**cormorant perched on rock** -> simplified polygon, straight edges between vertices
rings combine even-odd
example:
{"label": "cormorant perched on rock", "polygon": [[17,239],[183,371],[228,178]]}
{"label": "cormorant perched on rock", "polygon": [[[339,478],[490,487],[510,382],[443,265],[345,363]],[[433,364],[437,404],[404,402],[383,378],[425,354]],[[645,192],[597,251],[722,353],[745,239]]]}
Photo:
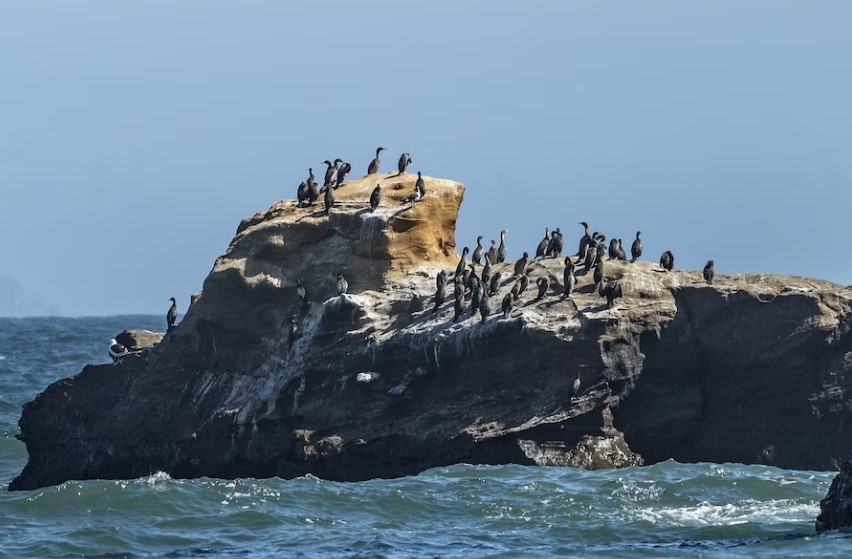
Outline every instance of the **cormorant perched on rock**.
{"label": "cormorant perched on rock", "polygon": [[311,187],[317,185],[317,182],[313,173],[312,168],[309,167],[309,175],[306,181],[306,182],[310,188]]}
{"label": "cormorant perched on rock", "polygon": [[453,322],[457,322],[462,315],[464,311],[463,302],[463,297],[455,297],[454,302],[454,313]]}
{"label": "cormorant perched on rock", "polygon": [[540,258],[544,257],[547,251],[548,245],[550,244],[549,229],[548,227],[545,227],[544,237],[537,246],[535,254],[535,258]]}
{"label": "cormorant perched on rock", "polygon": [[488,259],[491,264],[495,264],[498,263],[498,253],[496,243],[496,241],[492,239],[491,242],[491,246],[487,253]]}
{"label": "cormorant perched on rock", "polygon": [[633,242],[631,248],[631,252],[632,258],[629,262],[634,263],[642,254],[642,240],[640,239],[641,231],[637,231],[635,240]]}
{"label": "cormorant perched on rock", "polygon": [[347,175],[351,170],[351,164],[347,162],[342,162],[338,170],[336,178],[336,187],[340,187],[345,180]]}
{"label": "cormorant perched on rock", "polygon": [[472,277],[471,302],[471,314],[474,314],[478,311],[481,300],[483,293],[483,286],[475,276]]}
{"label": "cormorant perched on rock", "polygon": [[314,181],[312,182],[308,182],[308,201],[310,205],[314,205],[318,199],[320,194],[320,190],[318,184]]}
{"label": "cormorant perched on rock", "polygon": [[310,190],[307,183],[303,181],[299,185],[297,189],[297,207],[303,207],[304,202],[308,201],[309,197]]}
{"label": "cormorant perched on rock", "polygon": [[513,304],[513,294],[510,292],[503,298],[501,307],[502,309],[504,319],[507,319],[512,310]]}
{"label": "cormorant perched on rock", "polygon": [[436,287],[439,288],[442,286],[446,286],[447,280],[447,276],[446,271],[442,270],[436,275]]}
{"label": "cormorant perched on rock", "polygon": [[709,260],[705,266],[703,270],[703,276],[708,285],[712,285],[715,273],[715,266],[713,260]]}
{"label": "cormorant perched on rock", "polygon": [[479,305],[479,309],[481,317],[481,321],[483,324],[491,313],[491,302],[489,297],[487,293],[483,292],[480,299]]}
{"label": "cormorant perched on rock", "polygon": [[608,258],[612,260],[617,259],[618,249],[618,240],[614,238],[610,240],[608,251]]}
{"label": "cormorant perched on rock", "polygon": [[564,238],[559,227],[557,227],[551,234],[551,239],[546,252],[546,256],[555,257],[560,257],[563,249],[564,243]]}
{"label": "cormorant perched on rock", "polygon": [[398,170],[400,175],[404,174],[407,167],[413,163],[412,159],[409,153],[403,153],[400,157],[398,164]]}
{"label": "cormorant perched on rock", "polygon": [[514,269],[514,275],[519,276],[525,273],[529,262],[529,257],[528,252],[524,252],[522,258],[518,260],[515,264]]}
{"label": "cormorant perched on rock", "polygon": [[469,264],[469,274],[466,275],[467,279],[465,285],[468,290],[472,290],[474,282],[478,282],[479,278],[477,277],[475,268],[473,264]]}
{"label": "cormorant perched on rock", "polygon": [[570,297],[576,285],[576,278],[574,274],[575,266],[570,256],[569,256],[564,259],[565,267],[563,273],[563,298]]}
{"label": "cormorant perched on rock", "polygon": [[510,291],[513,296],[516,301],[520,293],[520,282],[516,279],[518,278],[513,278],[513,284],[510,290]]}
{"label": "cormorant perched on rock", "polygon": [[375,212],[379,205],[381,200],[381,186],[377,184],[372,192],[370,198],[370,202],[371,212]]}
{"label": "cormorant perched on rock", "polygon": [[540,301],[545,295],[550,285],[550,281],[548,277],[544,276],[543,277],[539,277],[536,281],[538,288],[538,294],[534,301]]}
{"label": "cormorant perched on rock", "polygon": [[466,257],[469,252],[469,247],[464,247],[461,257],[456,269],[455,276],[461,276],[466,266]]}
{"label": "cormorant perched on rock", "polygon": [[493,295],[497,293],[501,284],[502,276],[501,272],[498,272],[492,276],[489,283],[489,295]]}
{"label": "cormorant perched on rock", "polygon": [[334,188],[330,186],[325,188],[324,201],[324,205],[326,214],[330,214],[330,209],[334,206],[336,197]]}
{"label": "cormorant perched on rock", "polygon": [[367,174],[369,175],[377,173],[379,169],[381,161],[380,156],[380,152],[386,148],[380,147],[376,148],[376,155],[374,159],[369,163]]}
{"label": "cormorant perched on rock", "polygon": [[435,303],[432,311],[434,314],[445,301],[445,289],[446,291],[445,283],[439,283],[435,295]]}
{"label": "cormorant perched on rock", "polygon": [[529,277],[526,272],[520,277],[519,284],[518,297],[525,292],[528,287],[529,283]]}
{"label": "cormorant perched on rock", "polygon": [[413,204],[420,201],[422,197],[421,191],[415,186],[414,192],[407,197],[403,200],[402,204],[410,203]]}
{"label": "cormorant perched on rock", "polygon": [[589,232],[587,222],[580,222],[578,223],[584,227],[584,234],[581,238],[579,243],[579,247],[577,255],[578,257],[582,257],[586,252],[586,248],[591,244],[593,244],[593,240],[592,236]]}
{"label": "cormorant perched on rock", "polygon": [[298,331],[297,318],[294,316],[290,318],[290,324],[288,336],[288,352],[291,352],[295,342],[298,337]]}
{"label": "cormorant perched on rock", "polygon": [[661,256],[660,260],[660,264],[663,269],[667,271],[672,271],[674,264],[674,259],[672,251],[665,251]]}
{"label": "cormorant perched on rock", "polygon": [[472,257],[472,262],[477,265],[480,265],[483,253],[483,247],[481,243],[483,236],[477,236],[477,246],[474,250]]}
{"label": "cormorant perched on rock", "polygon": [[619,238],[618,241],[617,251],[616,255],[616,259],[624,261],[626,261],[626,254],[624,249],[622,245],[622,239]]}
{"label": "cormorant perched on rock", "polygon": [[487,254],[485,257],[485,264],[482,270],[481,277],[483,284],[488,285],[491,277],[491,260]]}
{"label": "cormorant perched on rock", "polygon": [[584,266],[587,272],[590,271],[597,261],[598,251],[597,245],[593,243],[586,245],[584,262]]}
{"label": "cormorant perched on rock", "polygon": [[469,268],[465,268],[465,269],[462,276],[460,281],[462,289],[465,290],[468,288],[470,280],[471,271]]}
{"label": "cormorant perched on rock", "polygon": [[349,285],[348,282],[342,274],[338,274],[337,279],[337,288],[339,295],[345,294],[348,290]]}
{"label": "cormorant perched on rock", "polygon": [[167,313],[167,332],[172,330],[178,315],[178,309],[176,304],[176,300],[173,296],[169,299],[172,303],[172,304]]}
{"label": "cormorant perched on rock", "polygon": [[595,265],[593,277],[594,281],[594,290],[597,291],[602,283],[604,276],[604,262],[600,261]]}
{"label": "cormorant perched on rock", "polygon": [[415,187],[420,194],[421,199],[425,197],[426,191],[424,178],[423,180],[422,176],[422,172],[418,170],[417,176],[418,174],[418,179],[416,180]]}
{"label": "cormorant perched on rock", "polygon": [[593,266],[603,261],[603,259],[606,254],[606,245],[602,242],[597,243],[597,251],[595,260]]}
{"label": "cormorant perched on rock", "polygon": [[297,294],[302,303],[303,304],[307,303],[306,295],[306,291],[301,279],[296,279],[297,290]]}
{"label": "cormorant perched on rock", "polygon": [[612,309],[614,305],[614,300],[623,296],[621,284],[617,281],[613,281],[605,284],[601,284],[598,290],[599,295],[606,297],[607,301],[607,308]]}
{"label": "cormorant perched on rock", "polygon": [[110,340],[109,354],[113,362],[117,362],[120,358],[125,356],[129,354],[130,352],[126,347],[118,343],[114,338]]}
{"label": "cormorant perched on rock", "polygon": [[325,160],[324,163],[328,165],[325,175],[324,184],[323,186],[327,187],[332,186],[335,182],[338,169],[338,164],[343,161],[339,158],[334,160],[334,164],[328,160]]}
{"label": "cormorant perched on rock", "polygon": [[498,263],[502,263],[506,261],[507,251],[505,244],[505,235],[509,230],[501,230],[500,235],[500,243],[497,254],[498,256]]}

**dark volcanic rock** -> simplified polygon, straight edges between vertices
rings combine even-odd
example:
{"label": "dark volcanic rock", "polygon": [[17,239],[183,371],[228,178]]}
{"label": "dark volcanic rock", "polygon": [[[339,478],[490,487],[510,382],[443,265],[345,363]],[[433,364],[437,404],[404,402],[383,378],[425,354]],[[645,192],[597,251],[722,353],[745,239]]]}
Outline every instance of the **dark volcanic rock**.
{"label": "dark volcanic rock", "polygon": [[[764,463],[793,468],[828,469],[851,449],[845,428],[852,404],[847,397],[852,359],[850,291],[831,283],[795,277],[718,275],[708,287],[698,271],[659,272],[656,263],[607,261],[606,281],[619,280],[625,294],[611,310],[592,289],[591,275],[581,275],[572,299],[561,299],[562,259],[531,261],[530,279],[548,275],[553,290],[539,303],[525,292],[507,319],[494,315],[481,325],[478,315],[453,323],[452,297],[433,314],[434,275],[442,268],[452,274],[458,260],[453,231],[464,191],[459,183],[427,178],[427,198],[411,207],[398,203],[413,190],[415,175],[373,175],[344,184],[330,215],[286,201],[243,222],[226,253],[217,260],[198,298],[179,325],[151,350],[114,365],[89,366],[76,376],[54,383],[24,408],[20,424],[30,461],[9,488],[28,489],[72,479],[137,477],[161,470],[175,477],[297,476],[309,473],[339,481],[398,476],[459,462],[575,465],[590,468],[633,465],[664,460]],[[383,206],[370,214],[367,201],[377,182],[383,186]],[[301,304],[295,291],[297,278],[306,286],[308,305]],[[349,293],[337,295],[336,274],[349,279]],[[510,279],[515,264],[507,261],[492,268]],[[492,300],[500,302],[515,281],[506,279]],[[289,345],[290,317],[297,317],[299,336]]]}
{"label": "dark volcanic rock", "polygon": [[822,532],[831,530],[852,528],[852,460],[845,460],[840,471],[833,481],[825,498],[820,501],[820,513],[816,521],[816,532]]}

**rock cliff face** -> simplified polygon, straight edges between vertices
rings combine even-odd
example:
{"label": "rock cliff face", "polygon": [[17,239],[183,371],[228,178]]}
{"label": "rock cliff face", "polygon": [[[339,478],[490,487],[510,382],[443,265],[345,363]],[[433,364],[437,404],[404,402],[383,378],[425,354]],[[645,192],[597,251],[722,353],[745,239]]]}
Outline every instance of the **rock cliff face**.
{"label": "rock cliff face", "polygon": [[[606,279],[619,279],[626,295],[610,310],[592,288],[591,274],[581,276],[573,299],[561,299],[562,258],[532,262],[529,277],[549,276],[553,287],[544,300],[534,303],[534,283],[506,320],[494,315],[482,324],[477,315],[454,324],[450,283],[445,304],[432,313],[435,273],[444,268],[451,277],[459,258],[453,232],[464,189],[453,181],[426,178],[427,198],[410,208],[399,203],[413,188],[415,175],[375,175],[346,183],[336,192],[339,204],[328,217],[316,208],[304,209],[287,200],[242,222],[227,252],[217,260],[198,299],[179,326],[152,349],[113,364],[88,366],[76,376],[56,382],[25,407],[20,424],[30,461],[9,488],[28,489],[73,479],[138,477],[161,469],[174,477],[294,476],[309,473],[338,481],[397,476],[458,462],[543,464],[609,467],[664,460],[763,463],[792,468],[830,469],[851,449],[846,427],[852,404],[847,394],[852,371],[851,292],[832,283],[802,278],[757,275],[716,277],[716,285],[706,286],[697,271],[664,272],[650,263],[606,262]],[[505,278],[491,305],[496,308],[512,284],[513,262],[494,266]],[[365,207],[375,184],[383,185],[383,205],[373,214]],[[301,333],[291,349],[288,343],[290,318],[295,316]],[[338,272],[349,280],[349,293],[338,297],[335,285]],[[296,292],[297,278],[306,286],[309,304],[301,305]],[[569,237],[566,252],[577,246]],[[571,386],[579,375],[579,393]]]}

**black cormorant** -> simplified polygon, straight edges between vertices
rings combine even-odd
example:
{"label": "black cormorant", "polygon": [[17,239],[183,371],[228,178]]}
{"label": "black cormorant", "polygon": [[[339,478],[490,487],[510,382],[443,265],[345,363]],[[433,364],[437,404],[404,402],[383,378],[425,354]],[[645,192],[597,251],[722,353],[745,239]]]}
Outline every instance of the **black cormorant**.
{"label": "black cormorant", "polygon": [[715,273],[715,269],[714,260],[709,260],[705,266],[703,270],[703,276],[708,285],[712,285]]}
{"label": "black cormorant", "polygon": [[447,275],[446,271],[442,270],[436,275],[436,287],[440,288],[441,286],[445,286],[447,282]]}
{"label": "black cormorant", "polygon": [[491,245],[487,253],[488,259],[491,264],[498,264],[498,254],[497,250],[496,241],[492,239],[491,241]]}
{"label": "black cormorant", "polygon": [[489,297],[487,293],[483,292],[480,299],[479,304],[479,310],[481,317],[481,322],[484,323],[491,312],[491,302]]}
{"label": "black cormorant", "polygon": [[462,254],[456,269],[455,276],[461,276],[466,266],[466,257],[469,252],[469,248],[464,246]]}
{"label": "black cormorant", "polygon": [[463,298],[456,297],[454,300],[454,313],[453,322],[457,322],[462,315],[464,311],[463,302]]}
{"label": "black cormorant", "polygon": [[529,263],[529,257],[528,252],[524,252],[522,257],[515,263],[514,270],[514,275],[517,276],[524,274]]}
{"label": "black cormorant", "polygon": [[303,207],[304,203],[309,200],[309,194],[310,190],[307,183],[303,181],[299,185],[297,189],[297,207]]}
{"label": "black cormorant", "polygon": [[502,309],[504,319],[507,319],[512,310],[513,302],[513,294],[510,292],[503,298],[501,307]]}
{"label": "black cormorant", "polygon": [[663,269],[667,271],[672,271],[674,264],[674,259],[672,251],[665,251],[661,256],[660,260],[660,264]]}
{"label": "black cormorant", "polygon": [[437,312],[440,306],[444,303],[445,299],[445,289],[446,291],[445,283],[439,283],[435,295],[435,302],[432,313]]}
{"label": "black cormorant", "polygon": [[548,277],[544,276],[543,277],[539,277],[536,281],[538,288],[538,294],[534,301],[540,301],[545,295],[550,285],[550,281]]}
{"label": "black cormorant", "polygon": [[614,238],[610,240],[608,251],[608,258],[612,260],[616,259],[618,254],[618,240]]}
{"label": "black cormorant", "polygon": [[544,257],[547,251],[548,246],[550,243],[549,228],[545,228],[544,238],[541,240],[536,249],[535,258],[540,258]]}
{"label": "black cormorant", "polygon": [[552,257],[560,257],[563,249],[564,243],[564,238],[561,232],[560,228],[557,227],[551,234],[551,239],[547,249],[546,255]]}
{"label": "black cormorant", "polygon": [[477,265],[480,265],[483,253],[483,247],[481,243],[483,236],[477,236],[477,246],[474,250],[472,257],[472,262]]}
{"label": "black cormorant", "polygon": [[351,170],[351,164],[347,162],[342,162],[337,172],[336,181],[336,186],[340,187],[345,180],[347,175]]}
{"label": "black cormorant", "polygon": [[607,308],[612,309],[614,305],[614,300],[623,296],[621,284],[617,281],[602,284],[598,289],[598,294],[607,298]]}
{"label": "black cormorant", "polygon": [[376,148],[376,157],[369,163],[367,174],[369,175],[377,173],[379,169],[381,161],[380,158],[380,152],[386,148],[380,147]]}
{"label": "black cormorant", "polygon": [[500,235],[500,244],[498,250],[498,263],[502,263],[506,261],[507,251],[505,244],[505,235],[509,230],[501,230]]}
{"label": "black cormorant", "polygon": [[485,264],[482,270],[481,277],[482,281],[484,285],[488,285],[491,277],[491,260],[487,254],[485,257]]}
{"label": "black cormorant", "polygon": [[424,178],[423,180],[421,171],[418,171],[417,176],[418,174],[418,178],[415,184],[415,188],[420,194],[421,199],[425,197],[426,191]]}
{"label": "black cormorant", "polygon": [[400,157],[398,164],[398,170],[400,175],[404,174],[407,167],[413,163],[412,159],[409,153],[403,153]]}
{"label": "black cormorant", "polygon": [[634,263],[642,254],[642,240],[640,239],[641,231],[637,231],[635,240],[633,242],[631,248],[631,252],[632,258],[629,262]]}
{"label": "black cormorant", "polygon": [[528,287],[529,283],[529,277],[526,272],[520,277],[519,284],[518,296],[525,292]]}
{"label": "black cormorant", "polygon": [[626,261],[626,254],[624,249],[622,245],[622,239],[619,238],[618,241],[617,251],[616,258],[619,260]]}
{"label": "black cormorant", "polygon": [[580,222],[578,223],[584,227],[584,234],[581,238],[579,243],[579,247],[577,256],[579,257],[585,254],[588,245],[593,244],[593,240],[592,235],[590,235],[587,222]]}
{"label": "black cormorant", "polygon": [[575,266],[570,256],[565,258],[565,267],[563,273],[563,297],[569,297],[571,296],[576,285],[576,278],[574,274]]}
{"label": "black cormorant", "polygon": [[370,202],[371,212],[375,212],[379,205],[381,200],[381,186],[377,184],[372,192],[370,198]]}
{"label": "black cormorant", "polygon": [[334,188],[330,186],[325,188],[324,201],[324,205],[326,214],[330,214],[330,209],[334,206],[336,197]]}
{"label": "black cormorant", "polygon": [[338,164],[343,160],[335,159],[333,164],[330,160],[325,160],[324,163],[328,166],[325,174],[324,183],[323,187],[328,187],[334,184],[336,179],[337,169]]}
{"label": "black cormorant", "polygon": [[176,303],[176,298],[172,297],[169,299],[172,303],[167,313],[167,332],[172,330],[178,315],[178,309]]}
{"label": "black cormorant", "polygon": [[502,276],[501,272],[497,272],[490,278],[489,287],[489,295],[493,295],[497,293],[501,284]]}
{"label": "black cormorant", "polygon": [[604,275],[604,262],[600,261],[595,265],[594,270],[593,278],[594,282],[594,291],[598,290],[603,281]]}

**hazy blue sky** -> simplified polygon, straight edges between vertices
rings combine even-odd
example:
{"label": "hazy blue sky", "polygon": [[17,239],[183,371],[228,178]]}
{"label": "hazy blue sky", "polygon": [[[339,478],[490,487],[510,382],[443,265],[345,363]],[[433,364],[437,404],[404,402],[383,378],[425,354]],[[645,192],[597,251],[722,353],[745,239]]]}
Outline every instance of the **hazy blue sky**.
{"label": "hazy blue sky", "polygon": [[31,296],[59,304],[67,315],[165,312],[173,295],[185,306],[229,242],[240,220],[293,193],[309,167],[340,155],[363,174],[377,144],[388,148],[386,166],[407,150],[423,173],[460,180],[468,186],[456,236],[460,245],[472,244],[478,232],[490,238],[506,226],[511,257],[535,248],[545,226],[562,226],[573,249],[584,219],[595,229],[628,240],[641,228],[649,260],[672,249],[678,267],[698,268],[714,257],[718,273],[772,272],[814,276],[852,283],[852,264],[846,248],[852,235],[852,2],[717,1],[593,2],[333,2],[234,1],[0,0],[0,230],[4,249],[0,274],[19,279]]}

